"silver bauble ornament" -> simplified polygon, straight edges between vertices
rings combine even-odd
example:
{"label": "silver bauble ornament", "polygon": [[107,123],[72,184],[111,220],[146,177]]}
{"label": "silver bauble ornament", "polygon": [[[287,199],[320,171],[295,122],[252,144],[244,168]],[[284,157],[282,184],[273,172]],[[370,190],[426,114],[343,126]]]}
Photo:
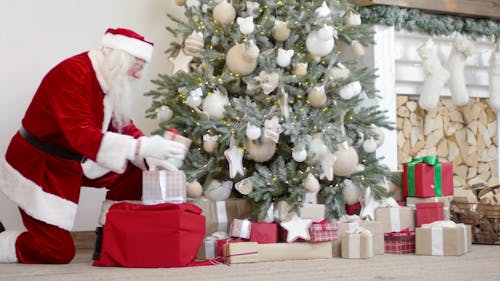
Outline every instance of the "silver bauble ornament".
{"label": "silver bauble ornament", "polygon": [[227,96],[224,95],[217,91],[213,93],[208,95],[203,101],[202,106],[202,110],[207,113],[210,117],[210,118],[221,119],[223,118],[225,113],[225,109],[224,107],[229,104],[229,100]]}
{"label": "silver bauble ornament", "polygon": [[157,118],[159,122],[162,122],[167,121],[171,119],[173,115],[173,112],[168,106],[164,105],[160,107],[157,112]]}

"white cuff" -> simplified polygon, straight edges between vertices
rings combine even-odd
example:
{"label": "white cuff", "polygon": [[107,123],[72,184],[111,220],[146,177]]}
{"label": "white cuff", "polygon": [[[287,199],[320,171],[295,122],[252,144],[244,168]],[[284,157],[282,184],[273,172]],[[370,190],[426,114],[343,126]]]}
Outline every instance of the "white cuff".
{"label": "white cuff", "polygon": [[20,231],[5,231],[1,233],[0,234],[0,263],[17,263],[18,261],[15,244],[18,237],[22,232]]}

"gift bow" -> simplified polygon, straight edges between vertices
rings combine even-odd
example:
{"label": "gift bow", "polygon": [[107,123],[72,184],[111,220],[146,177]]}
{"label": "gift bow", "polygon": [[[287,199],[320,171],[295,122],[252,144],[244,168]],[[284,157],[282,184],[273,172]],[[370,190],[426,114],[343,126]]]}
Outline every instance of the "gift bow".
{"label": "gift bow", "polygon": [[362,227],[358,227],[356,228],[355,229],[346,231],[346,233],[351,234],[369,235],[373,234],[371,232],[371,231]]}
{"label": "gift bow", "polygon": [[170,127],[167,127],[166,130],[167,131],[171,133],[172,133],[171,140],[173,140],[177,137],[176,136],[180,134],[178,130],[174,128]]}
{"label": "gift bow", "polygon": [[415,168],[414,170],[415,165],[419,163],[423,163],[434,166],[434,185],[435,193],[436,197],[442,197],[442,166],[437,157],[433,156],[425,156],[418,158],[414,158],[407,164],[408,176],[407,181],[408,179],[408,196],[415,196]]}
{"label": "gift bow", "polygon": [[441,221],[436,221],[428,224],[424,224],[420,227],[425,228],[451,228],[460,227],[464,227],[466,226],[462,223],[455,223],[454,221],[448,220],[445,220]]}

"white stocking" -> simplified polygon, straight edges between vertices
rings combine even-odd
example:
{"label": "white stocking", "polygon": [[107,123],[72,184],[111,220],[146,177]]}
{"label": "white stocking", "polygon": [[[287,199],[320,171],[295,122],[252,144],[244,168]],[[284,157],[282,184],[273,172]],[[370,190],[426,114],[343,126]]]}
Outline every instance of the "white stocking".
{"label": "white stocking", "polygon": [[498,42],[495,47],[492,51],[489,62],[489,100],[490,104],[496,111],[500,111],[500,45]]}
{"label": "white stocking", "polygon": [[461,106],[466,104],[469,100],[469,96],[467,92],[464,70],[467,57],[473,54],[474,46],[472,42],[463,36],[457,34],[447,63],[447,67],[450,73],[449,87],[451,92],[452,100],[455,106]]}
{"label": "white stocking", "polygon": [[450,76],[448,71],[441,65],[439,58],[437,54],[437,49],[431,37],[423,45],[418,48],[418,53],[423,62],[423,66],[425,77],[419,100],[420,107],[426,110],[430,110],[436,108],[439,101],[439,96],[442,89]]}

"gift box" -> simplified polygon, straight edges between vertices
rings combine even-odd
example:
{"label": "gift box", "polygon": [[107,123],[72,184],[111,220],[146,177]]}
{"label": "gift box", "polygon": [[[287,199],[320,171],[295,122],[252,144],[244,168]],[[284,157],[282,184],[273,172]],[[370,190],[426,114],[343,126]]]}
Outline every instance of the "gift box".
{"label": "gift box", "polygon": [[99,259],[94,261],[93,265],[103,266],[142,267],[147,268],[191,266],[195,264],[195,257],[205,235],[205,219],[201,214],[201,210],[196,206],[189,204],[172,204],[168,203],[153,205],[146,205],[124,202],[111,205],[109,210],[104,228],[103,242]]}
{"label": "gift box", "polygon": [[368,230],[360,227],[353,231],[347,231],[342,237],[342,258],[350,258],[354,259],[359,258],[369,258],[374,256],[373,239],[372,233]]}
{"label": "gift box", "polygon": [[170,140],[183,144],[186,148],[186,150],[188,150],[192,142],[192,140],[188,138],[183,136],[175,129],[171,128],[167,128],[163,136],[166,139]]}
{"label": "gift box", "polygon": [[[304,203],[302,207],[299,208],[298,213],[299,217],[305,219],[311,219],[315,221],[319,221],[325,218],[325,204],[314,204]],[[287,221],[291,219],[296,212],[292,210],[292,207],[285,201],[279,201],[277,205],[278,211],[278,222],[283,221]]]}
{"label": "gift box", "polygon": [[408,163],[403,164],[403,191],[405,197],[436,197],[453,195],[453,164],[446,162],[440,162],[436,157],[430,156],[419,158],[417,158]]}
{"label": "gift box", "polygon": [[444,220],[444,208],[443,210],[444,202],[424,202],[415,204],[416,208],[416,226],[419,227],[424,224],[433,223],[431,222]]}
{"label": "gift box", "polygon": [[197,255],[197,259],[202,260],[209,259],[213,259],[217,257],[217,238],[212,236],[206,236],[203,241],[203,242],[198,251]]}
{"label": "gift box", "polygon": [[332,241],[332,250],[333,256],[337,257],[341,257],[342,251],[342,241],[341,237],[348,231],[353,231],[358,228],[361,227],[370,231],[373,235],[374,253],[375,255],[384,254],[385,250],[384,245],[384,236],[383,227],[382,223],[375,221],[363,221],[359,219],[347,219],[339,221],[339,225],[338,234],[339,239]]}
{"label": "gift box", "polygon": [[227,243],[227,242],[222,244],[222,250],[224,262],[229,264],[258,262],[259,258],[257,246],[258,244],[255,242],[241,242]]}
{"label": "gift box", "polygon": [[396,254],[402,254],[415,253],[415,231],[409,231],[409,229],[406,229],[399,232],[395,232],[385,233],[384,235],[385,249],[385,253]]}
{"label": "gift box", "polygon": [[429,224],[425,224],[420,227],[416,228],[416,255],[455,256],[462,255],[471,251],[471,229],[470,225],[460,224],[456,224],[451,221],[440,221]]}
{"label": "gift box", "polygon": [[252,222],[250,234],[249,241],[256,242],[260,244],[275,243],[279,242],[278,241],[278,225],[274,223]]}
{"label": "gift box", "polygon": [[229,233],[230,229],[230,223],[233,219],[237,218],[241,219],[246,218],[251,218],[252,212],[252,205],[248,200],[235,198],[230,198],[225,201],[214,201],[210,200],[205,197],[201,197],[194,200],[190,200],[189,202],[201,208],[202,212],[206,219],[206,233],[210,234],[216,232],[222,232]]}
{"label": "gift box", "polygon": [[444,216],[443,220],[450,220],[450,207],[451,203],[454,199],[454,196],[443,196],[441,197],[429,197],[425,198],[409,197],[406,198],[406,204],[407,206],[412,208],[412,209],[416,210],[415,204],[417,203],[438,202],[442,202],[443,204],[443,210]]}
{"label": "gift box", "polygon": [[318,222],[313,222],[311,225],[309,229],[310,237],[310,242],[321,242],[337,240],[338,238],[338,222],[336,222],[328,223],[325,219],[324,221]]}
{"label": "gift box", "polygon": [[331,246],[331,242],[313,243],[304,242],[286,243],[277,243],[259,244],[255,242],[237,242],[233,243],[223,243],[224,259],[225,263],[241,263],[260,262],[273,261],[296,260],[321,259],[332,258]]}
{"label": "gift box", "polygon": [[151,205],[165,203],[185,203],[187,200],[186,177],[183,171],[173,171],[160,169],[162,170],[143,171],[142,182],[142,202],[146,205]]}
{"label": "gift box", "polygon": [[412,208],[408,207],[380,207],[375,210],[375,220],[381,222],[383,226],[383,231],[384,233],[401,231],[403,229],[408,228],[413,231],[415,228],[415,223],[414,212]]}
{"label": "gift box", "polygon": [[233,219],[230,230],[230,236],[233,237],[237,237],[245,239],[249,239],[251,231],[252,223],[249,219]]}
{"label": "gift box", "polygon": [[345,207],[347,215],[359,215],[362,208],[361,204],[358,202],[359,203],[351,204],[346,204]]}

